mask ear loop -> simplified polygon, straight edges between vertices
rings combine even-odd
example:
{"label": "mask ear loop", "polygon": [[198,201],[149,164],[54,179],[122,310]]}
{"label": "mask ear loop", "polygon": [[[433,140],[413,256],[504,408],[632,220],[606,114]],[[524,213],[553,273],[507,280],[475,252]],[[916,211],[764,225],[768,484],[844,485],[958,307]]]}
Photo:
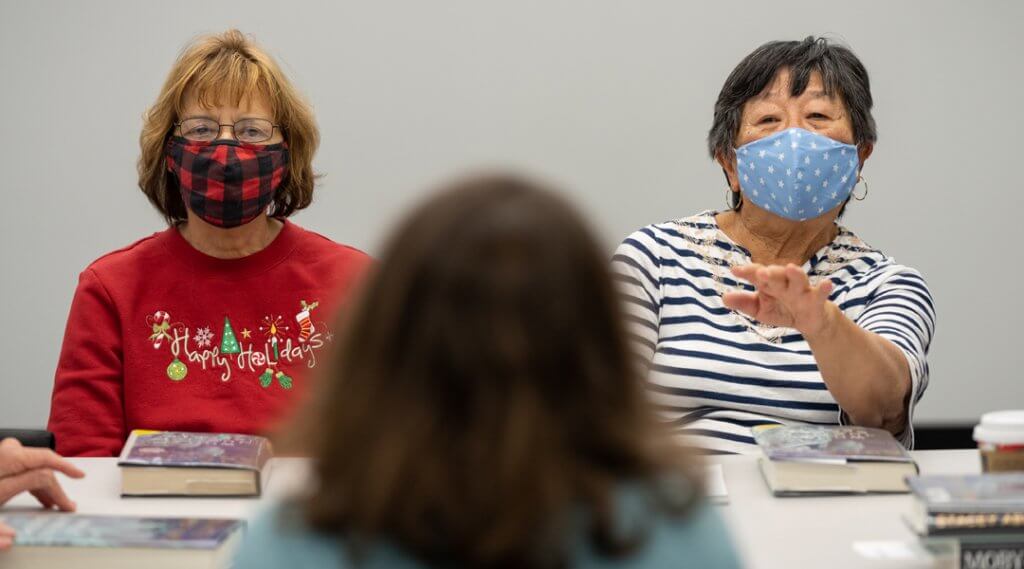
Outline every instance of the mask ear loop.
{"label": "mask ear loop", "polygon": [[[723,167],[723,173],[725,176],[727,183],[727,187],[725,193],[725,201],[728,211],[739,211],[742,201],[742,193],[738,191],[734,191],[731,187],[731,181],[728,174]],[[741,197],[734,206],[731,202],[731,196],[734,192]]]}
{"label": "mask ear loop", "polygon": [[735,211],[738,208],[731,203],[731,199],[733,192],[732,188],[727,188],[725,194],[725,202],[727,206],[727,210]]}
{"label": "mask ear loop", "polygon": [[[851,192],[855,200],[860,201],[864,201],[868,195],[869,191],[869,187],[867,181],[862,175],[858,175],[857,184],[855,184],[854,191]],[[855,191],[856,189],[856,185],[862,183],[864,187],[864,192],[861,196],[857,196]]]}

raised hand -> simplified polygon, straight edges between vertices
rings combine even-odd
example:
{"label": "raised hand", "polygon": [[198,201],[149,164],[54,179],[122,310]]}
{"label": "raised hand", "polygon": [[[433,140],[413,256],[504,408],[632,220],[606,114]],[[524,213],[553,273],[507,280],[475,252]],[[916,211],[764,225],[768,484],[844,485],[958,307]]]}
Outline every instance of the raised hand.
{"label": "raised hand", "polygon": [[732,274],[755,285],[755,292],[728,292],[722,296],[726,307],[745,313],[763,324],[793,328],[807,337],[820,333],[830,324],[833,313],[828,310],[828,297],[833,288],[831,280],[826,279],[813,287],[806,273],[795,264],[768,266],[757,264],[732,267]]}

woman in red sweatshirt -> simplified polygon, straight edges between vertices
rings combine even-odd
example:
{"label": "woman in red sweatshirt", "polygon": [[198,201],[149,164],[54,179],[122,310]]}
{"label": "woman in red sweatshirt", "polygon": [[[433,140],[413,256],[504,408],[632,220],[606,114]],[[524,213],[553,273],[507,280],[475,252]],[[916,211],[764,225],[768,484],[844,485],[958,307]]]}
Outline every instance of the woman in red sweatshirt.
{"label": "woman in red sweatshirt", "polygon": [[320,138],[310,109],[272,59],[240,32],[233,30],[198,40],[182,53],[146,117],[140,141],[139,186],[171,227],[98,259],[82,273],[72,304],[56,374],[49,425],[61,454],[73,456],[117,455],[132,428],[261,434],[281,419],[303,391],[310,371],[318,366],[335,337],[329,323],[369,261],[367,255],[286,221],[291,214],[310,205],[314,188],[312,159]]}

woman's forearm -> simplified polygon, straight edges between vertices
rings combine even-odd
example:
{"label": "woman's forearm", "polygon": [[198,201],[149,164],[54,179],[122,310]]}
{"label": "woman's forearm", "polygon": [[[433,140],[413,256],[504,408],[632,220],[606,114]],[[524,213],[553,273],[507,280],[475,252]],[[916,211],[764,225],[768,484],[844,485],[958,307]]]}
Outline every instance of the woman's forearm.
{"label": "woman's forearm", "polygon": [[906,425],[906,402],[911,389],[910,368],[901,351],[892,342],[862,328],[845,316],[834,303],[828,302],[825,309],[828,313],[827,324],[814,334],[805,335],[826,386],[854,424],[871,427],[881,427],[895,434],[902,432]]}

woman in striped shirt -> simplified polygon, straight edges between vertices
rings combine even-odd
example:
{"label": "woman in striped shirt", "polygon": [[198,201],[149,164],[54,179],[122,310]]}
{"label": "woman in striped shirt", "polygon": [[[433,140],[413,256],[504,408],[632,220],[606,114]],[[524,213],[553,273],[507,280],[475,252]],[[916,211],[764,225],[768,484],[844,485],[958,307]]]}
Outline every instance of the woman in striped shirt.
{"label": "woman in striped shirt", "polygon": [[928,384],[927,350],[934,332],[935,315],[931,295],[921,275],[873,248],[837,222],[851,196],[862,200],[868,190],[859,174],[877,139],[868,76],[859,59],[848,49],[811,37],[802,41],[771,42],[750,53],[733,71],[720,92],[709,137],[710,154],[724,168],[731,208],[644,227],[628,237],[618,249],[613,262],[627,300],[636,344],[649,368],[650,385],[660,409],[690,437],[693,445],[709,453],[744,453],[755,449],[749,427],[761,424],[849,424],[885,428],[909,448],[913,446],[912,411]]}

